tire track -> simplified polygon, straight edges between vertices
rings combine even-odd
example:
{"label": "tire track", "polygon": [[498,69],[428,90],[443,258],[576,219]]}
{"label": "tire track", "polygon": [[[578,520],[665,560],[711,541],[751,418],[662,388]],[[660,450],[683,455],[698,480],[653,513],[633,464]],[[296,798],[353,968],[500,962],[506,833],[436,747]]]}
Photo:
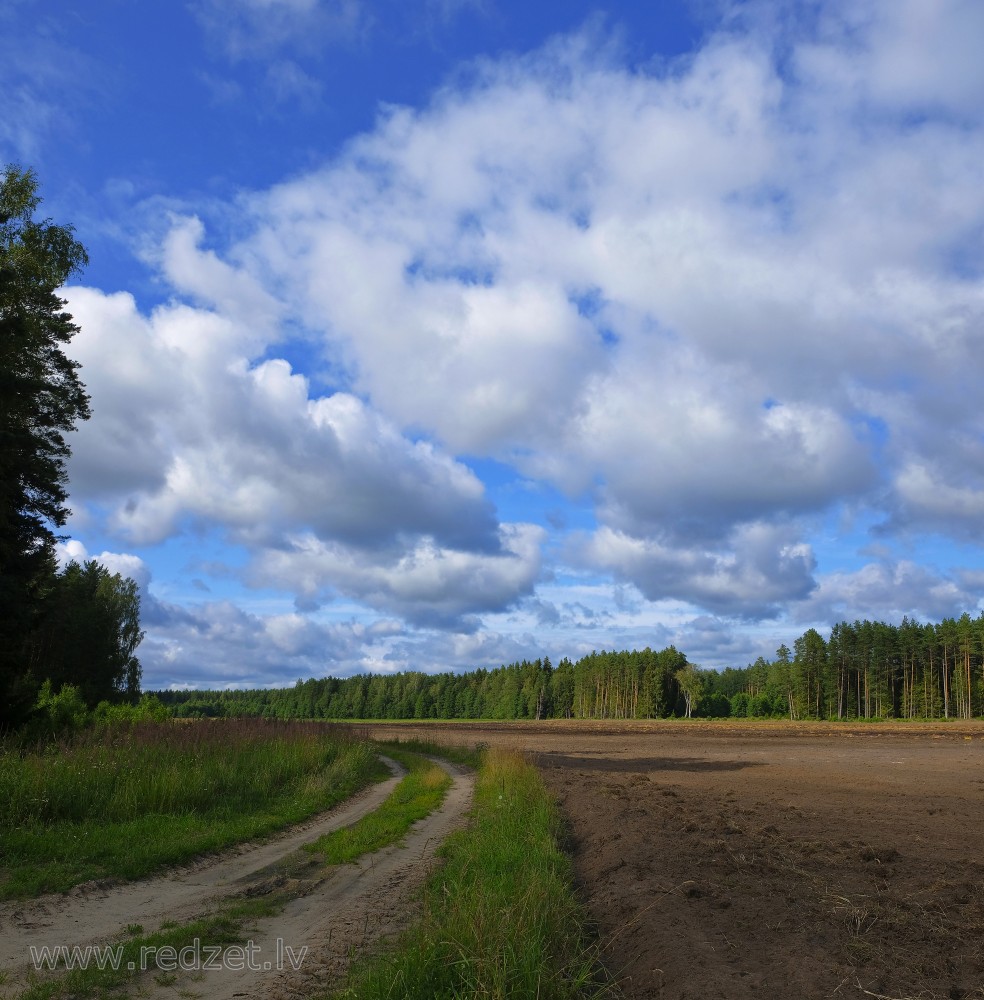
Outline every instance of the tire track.
{"label": "tire track", "polygon": [[453,777],[443,805],[412,827],[402,841],[350,864],[324,869],[300,848],[327,832],[350,824],[379,806],[406,772],[396,762],[384,757],[394,776],[353,797],[331,811],[275,839],[137,883],[77,887],[71,894],[0,906],[0,967],[8,976],[0,996],[26,984],[31,946],[104,944],[124,937],[128,925],[141,924],[146,935],[168,921],[187,923],[234,899],[278,893],[287,900],[277,915],[260,919],[247,931],[250,959],[233,969],[224,952],[203,971],[174,969],[162,974],[150,961],[150,972],[132,984],[142,998],[160,1000],[198,996],[226,1000],[244,996],[296,1000],[341,982],[353,955],[404,929],[418,912],[413,896],[434,866],[437,849],[453,829],[462,825],[472,797],[473,777],[466,769],[442,760],[434,760]]}
{"label": "tire track", "polygon": [[219,900],[242,891],[241,882],[326,833],[352,823],[381,805],[406,771],[393,760],[383,757],[393,776],[359,792],[331,810],[260,843],[244,845],[169,871],[164,875],[125,884],[109,881],[79,885],[66,894],[52,894],[26,901],[11,901],[0,905],[0,971],[7,973],[8,979],[20,979],[30,966],[30,947],[97,945],[121,936],[128,926],[141,925],[148,934],[167,921],[182,922],[199,914]]}

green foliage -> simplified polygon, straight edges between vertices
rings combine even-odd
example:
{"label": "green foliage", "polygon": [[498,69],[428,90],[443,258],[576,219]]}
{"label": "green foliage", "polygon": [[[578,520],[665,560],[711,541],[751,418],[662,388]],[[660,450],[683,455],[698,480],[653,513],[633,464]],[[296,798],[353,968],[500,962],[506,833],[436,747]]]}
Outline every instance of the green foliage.
{"label": "green foliage", "polygon": [[89,398],[78,375],[79,365],[67,357],[64,349],[78,330],[57,291],[88,262],[85,248],[75,239],[72,227],[33,218],[40,203],[37,180],[33,172],[8,165],[0,176],[0,609],[0,730],[24,723],[46,680],[51,682],[35,715],[35,728],[51,722],[62,708],[51,704],[52,690],[73,687],[89,707],[101,699],[135,698],[139,691],[140,668],[134,652],[142,637],[136,585],[91,562],[81,567],[74,563],[58,574],[54,560],[55,530],[66,522],[68,433],[90,415]]}
{"label": "green foliage", "polygon": [[81,697],[78,688],[72,685],[64,685],[57,693],[53,693],[51,681],[45,680],[40,689],[35,707],[36,722],[39,736],[59,736],[78,731],[89,721],[89,714],[85,703]]}
{"label": "green foliage", "polygon": [[44,603],[44,615],[32,642],[33,657],[48,678],[57,684],[72,683],[77,685],[86,703],[92,706],[103,700],[135,699],[138,694],[141,669],[134,652],[144,636],[139,620],[140,602],[136,582],[112,573],[96,561],[88,561],[81,565],[73,560],[53,579],[51,589]]}
{"label": "green foliage", "polygon": [[554,669],[548,659],[526,660],[494,669],[432,675],[419,672],[309,680],[284,690],[159,692],[160,699],[182,717],[241,716],[342,719],[534,719],[541,718],[645,719],[687,714],[687,692],[681,681],[691,686],[691,711],[704,717],[801,718],[965,718],[984,712],[984,613],[976,620],[967,615],[926,626],[904,619],[900,626],[869,622],[839,623],[827,641],[813,628],[795,641],[793,650],[782,644],[772,662],[762,657],[743,668],[730,667],[721,672],[694,667],[673,645],[662,650],[593,652],[574,662],[564,657]]}
{"label": "green foliage", "polygon": [[703,696],[693,714],[706,718],[727,718],[734,714],[732,710],[732,701],[720,692],[713,692]]}
{"label": "green foliage", "polygon": [[90,716],[95,725],[108,726],[130,724],[141,722],[163,722],[172,716],[171,710],[162,703],[156,695],[144,694],[136,704],[122,703],[113,703],[104,700],[98,703]]}
{"label": "green foliage", "polygon": [[84,247],[74,239],[72,227],[32,218],[40,202],[35,174],[9,165],[0,177],[0,609],[0,726],[21,721],[34,701],[44,675],[31,660],[29,645],[54,569],[54,529],[64,524],[68,513],[65,463],[70,451],[64,435],[89,416],[89,400],[78,374],[78,364],[68,359],[63,349],[78,330],[56,291],[88,262]]}
{"label": "green foliage", "polygon": [[[680,697],[676,671],[688,663],[684,654],[671,647],[662,651],[592,653],[574,663],[565,658],[554,668],[548,658],[510,664],[494,669],[432,675],[412,671],[394,674],[308,680],[284,690],[159,692],[159,697],[179,717],[261,716],[282,718],[373,719],[426,719],[439,718],[494,719],[601,718],[646,718],[672,715]],[[710,683],[714,672],[701,671],[704,681]]]}
{"label": "green foliage", "polygon": [[594,977],[596,965],[582,929],[584,918],[574,894],[570,861],[559,848],[560,818],[537,772],[518,756],[491,749],[477,777],[472,823],[467,829],[453,834],[443,849],[445,863],[427,885],[424,921],[404,938],[396,952],[368,962],[355,969],[342,996],[365,1000],[397,996],[411,1000],[447,1000],[467,998],[566,1000],[601,995],[604,991]]}
{"label": "green foliage", "polygon": [[137,878],[165,864],[175,864],[201,853],[260,836],[330,807],[376,777],[378,765],[373,749],[350,734],[321,724],[255,721],[146,723],[86,730],[67,743],[26,753],[11,746],[0,753],[0,826],[6,832],[0,847],[0,897],[31,895],[44,891],[63,891],[80,882],[110,876]]}
{"label": "green foliage", "polygon": [[762,693],[751,696],[748,703],[747,716],[757,718],[766,718],[773,717],[779,714],[776,708],[776,701],[767,693]]}
{"label": "green foliage", "polygon": [[704,683],[700,671],[692,665],[688,664],[677,671],[675,676],[685,705],[685,714],[687,718],[691,717],[703,694]]}

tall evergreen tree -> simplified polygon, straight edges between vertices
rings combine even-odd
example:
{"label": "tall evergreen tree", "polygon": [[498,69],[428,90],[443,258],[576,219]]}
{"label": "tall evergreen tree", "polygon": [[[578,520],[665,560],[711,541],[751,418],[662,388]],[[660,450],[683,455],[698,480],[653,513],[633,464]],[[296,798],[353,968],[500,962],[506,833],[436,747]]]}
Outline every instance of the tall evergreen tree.
{"label": "tall evergreen tree", "polygon": [[[141,670],[135,651],[144,635],[139,622],[139,597],[136,582],[111,572],[96,561],[86,561],[83,566],[73,560],[54,579],[50,595],[45,600],[41,624],[32,641],[32,660],[35,672],[50,680],[53,688],[69,683],[76,686],[87,703],[92,706],[103,700],[137,699]],[[303,717],[312,714],[299,702],[291,715]]]}
{"label": "tall evergreen tree", "polygon": [[70,451],[64,435],[89,416],[89,399],[78,375],[78,364],[67,357],[63,350],[78,329],[56,291],[88,262],[85,249],[74,237],[73,227],[33,218],[40,201],[34,172],[8,165],[0,178],[0,610],[0,726],[22,719],[42,679],[31,672],[28,647],[42,602],[54,579],[54,530],[64,524],[68,514],[65,463]]}

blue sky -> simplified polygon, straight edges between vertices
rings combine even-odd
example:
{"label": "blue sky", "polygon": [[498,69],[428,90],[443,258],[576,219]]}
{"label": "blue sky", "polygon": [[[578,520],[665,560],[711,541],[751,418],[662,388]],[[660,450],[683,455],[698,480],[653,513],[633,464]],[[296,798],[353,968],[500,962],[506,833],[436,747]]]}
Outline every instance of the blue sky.
{"label": "blue sky", "polygon": [[545,655],[576,657],[593,649],[675,645],[705,667],[742,666],[811,628],[856,618],[933,620],[981,610],[984,455],[982,388],[984,164],[984,8],[974,0],[870,0],[523,4],[497,0],[187,0],[13,1],[0,8],[0,160],[36,168],[47,215],[74,224],[93,262],[64,293],[82,330],[71,346],[92,396],[93,416],[73,437],[68,558],[97,558],[141,583],[147,637],[140,650],[145,687],[291,684],[299,678],[366,671],[467,669]]}

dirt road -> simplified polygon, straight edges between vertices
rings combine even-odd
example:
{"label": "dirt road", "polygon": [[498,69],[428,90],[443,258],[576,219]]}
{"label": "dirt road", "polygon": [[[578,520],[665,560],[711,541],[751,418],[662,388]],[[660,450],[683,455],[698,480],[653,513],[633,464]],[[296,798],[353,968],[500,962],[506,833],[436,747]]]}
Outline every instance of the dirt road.
{"label": "dirt road", "polygon": [[8,973],[0,995],[12,996],[23,983],[30,965],[30,947],[102,944],[125,936],[128,926],[139,925],[149,934],[166,922],[184,923],[213,910],[225,900],[275,893],[288,901],[278,916],[260,919],[249,933],[251,953],[245,963],[213,957],[206,972],[196,969],[161,972],[152,961],[140,987],[142,996],[172,997],[197,993],[218,1000],[242,995],[279,997],[308,996],[315,985],[327,985],[346,970],[350,954],[403,926],[412,913],[411,891],[424,880],[438,846],[462,820],[471,798],[472,778],[463,769],[442,762],[454,779],[442,808],[416,824],[402,842],[355,863],[324,870],[301,847],[330,831],[352,823],[378,806],[397,784],[403,768],[387,759],[394,776],[352,798],[335,809],[275,839],[137,883],[80,886],[70,894],[0,905],[0,970]]}

